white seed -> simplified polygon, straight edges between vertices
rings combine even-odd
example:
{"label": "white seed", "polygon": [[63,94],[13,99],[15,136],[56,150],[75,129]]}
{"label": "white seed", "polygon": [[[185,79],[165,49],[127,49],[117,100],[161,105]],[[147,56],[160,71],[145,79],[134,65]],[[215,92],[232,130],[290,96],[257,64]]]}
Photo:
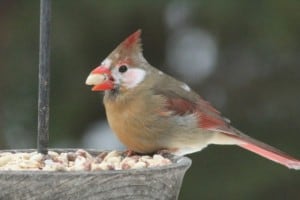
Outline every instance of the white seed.
{"label": "white seed", "polygon": [[112,151],[108,153],[103,153],[97,156],[93,156],[88,152],[84,150],[80,149],[75,152],[59,153],[53,151],[49,151],[48,159],[44,160],[45,157],[41,154],[36,152],[26,153],[9,153],[5,152],[0,154],[0,170],[17,170],[21,171],[28,170],[35,171],[39,170],[48,171],[75,171],[82,170],[86,171],[109,170],[117,170],[136,169],[150,167],[154,167],[171,164],[170,160],[160,155],[148,156],[140,156],[136,155],[123,158],[122,152]]}
{"label": "white seed", "polygon": [[140,161],[136,163],[132,166],[132,169],[136,169],[145,168],[146,167],[146,163],[141,161]]}
{"label": "white seed", "polygon": [[4,155],[6,156],[1,156],[0,159],[0,167],[5,165],[10,162],[8,161],[11,161],[12,157],[11,155]]}

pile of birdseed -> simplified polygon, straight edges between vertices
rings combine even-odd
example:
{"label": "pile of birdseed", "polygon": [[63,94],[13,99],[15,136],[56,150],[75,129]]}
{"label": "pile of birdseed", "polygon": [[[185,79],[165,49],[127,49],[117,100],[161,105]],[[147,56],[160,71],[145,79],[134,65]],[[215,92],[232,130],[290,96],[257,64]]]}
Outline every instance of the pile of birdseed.
{"label": "pile of birdseed", "polygon": [[103,152],[98,155],[93,156],[88,152],[84,150],[80,149],[75,152],[66,152],[60,153],[53,151],[49,151],[47,156],[36,152],[26,153],[19,152],[15,153],[9,152],[4,152],[0,153],[0,170],[31,171],[90,171],[113,170],[137,169],[142,168],[157,167],[167,165],[173,162],[169,159],[164,157],[158,154],[154,154],[153,156],[143,155],[139,155],[125,156],[124,152],[115,151],[107,152]]}

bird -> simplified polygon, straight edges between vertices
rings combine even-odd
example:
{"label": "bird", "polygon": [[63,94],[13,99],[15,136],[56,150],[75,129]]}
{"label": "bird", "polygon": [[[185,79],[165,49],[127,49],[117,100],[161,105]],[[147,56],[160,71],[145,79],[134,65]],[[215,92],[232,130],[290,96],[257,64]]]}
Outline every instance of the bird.
{"label": "bird", "polygon": [[129,36],[123,41],[95,68],[90,72],[85,82],[87,86],[92,86],[92,91],[99,92],[104,92],[103,101],[108,122],[111,128],[121,142],[131,151],[142,154],[149,154],[157,152],[167,152],[175,156],[182,156],[200,151],[204,148],[211,144],[222,145],[236,145],[289,168],[299,170],[300,168],[300,160],[293,157],[282,151],[249,136],[245,134],[233,127],[228,119],[222,116],[222,114],[207,101],[195,92],[185,83],[176,79],[153,66],[144,58],[141,39],[141,30],[139,29]]}

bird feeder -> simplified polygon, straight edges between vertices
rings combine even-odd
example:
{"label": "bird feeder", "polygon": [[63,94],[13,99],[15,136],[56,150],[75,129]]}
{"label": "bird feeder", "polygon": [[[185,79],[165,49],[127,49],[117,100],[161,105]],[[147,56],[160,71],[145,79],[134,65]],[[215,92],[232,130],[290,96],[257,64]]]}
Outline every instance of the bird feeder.
{"label": "bird feeder", "polygon": [[[0,199],[52,199],[74,199],[137,199],[177,199],[178,197],[184,175],[191,164],[191,160],[185,157],[170,157],[171,163],[167,165],[155,167],[134,169],[104,170],[87,171],[85,170],[71,171],[55,170],[57,171],[27,170],[0,170]],[[40,37],[39,60],[39,84],[38,107],[38,123],[37,150],[33,149],[17,150],[1,150],[0,154],[5,154],[9,155],[20,152],[29,153],[37,152],[36,155],[43,155],[42,159],[46,159],[50,156],[48,152],[57,152],[61,153],[73,151],[79,151],[75,149],[54,149],[48,150],[49,130],[49,103],[50,46],[51,0],[41,0],[40,9]],[[101,155],[101,151],[93,150],[87,150],[92,156]],[[8,161],[5,156],[0,158],[0,165]]]}

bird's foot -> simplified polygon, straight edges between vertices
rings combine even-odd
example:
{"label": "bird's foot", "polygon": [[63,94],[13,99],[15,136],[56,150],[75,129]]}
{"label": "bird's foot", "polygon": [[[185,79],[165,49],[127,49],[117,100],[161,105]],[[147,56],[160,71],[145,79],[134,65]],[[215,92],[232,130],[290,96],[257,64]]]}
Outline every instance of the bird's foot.
{"label": "bird's foot", "polygon": [[170,158],[173,157],[173,152],[172,154],[173,151],[169,149],[163,149],[159,150],[155,153],[158,154],[166,158]]}
{"label": "bird's foot", "polygon": [[138,153],[132,150],[129,149],[125,151],[121,154],[125,157],[130,157],[136,155],[140,155]]}

